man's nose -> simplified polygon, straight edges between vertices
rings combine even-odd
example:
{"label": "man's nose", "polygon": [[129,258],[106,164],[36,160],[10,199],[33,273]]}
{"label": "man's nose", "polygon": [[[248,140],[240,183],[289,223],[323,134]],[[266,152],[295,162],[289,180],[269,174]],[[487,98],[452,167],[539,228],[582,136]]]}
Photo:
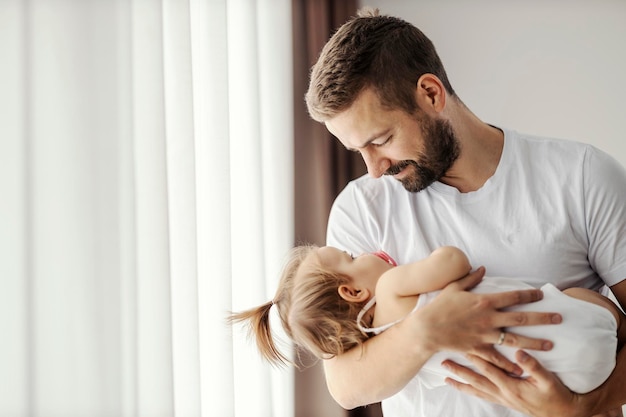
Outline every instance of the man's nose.
{"label": "man's nose", "polygon": [[367,168],[369,175],[375,178],[381,177],[387,170],[391,165],[388,159],[383,157],[375,152],[368,149],[362,149],[361,154],[363,158]]}

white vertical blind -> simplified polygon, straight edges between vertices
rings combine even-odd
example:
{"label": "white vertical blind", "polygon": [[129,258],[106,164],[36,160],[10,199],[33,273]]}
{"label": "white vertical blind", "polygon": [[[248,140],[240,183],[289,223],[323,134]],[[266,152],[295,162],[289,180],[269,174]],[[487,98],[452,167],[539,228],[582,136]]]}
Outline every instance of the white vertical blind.
{"label": "white vertical blind", "polygon": [[163,0],[163,38],[165,85],[165,117],[168,176],[170,248],[171,270],[172,327],[174,386],[174,402],[177,416],[200,416],[199,383],[199,332],[197,296],[198,285],[197,264],[197,243],[195,162],[193,107],[192,59],[189,4],[183,0]]}
{"label": "white vertical blind", "polygon": [[[290,161],[280,156],[284,153],[292,154],[291,125],[285,130],[283,114],[291,113],[292,85],[289,66],[277,66],[274,61],[276,51],[290,51],[291,15],[289,5],[271,1],[236,0],[228,2],[228,44],[230,129],[231,151],[231,215],[238,220],[232,223],[233,288],[239,288],[233,294],[233,309],[239,310],[265,302],[274,295],[280,264],[286,248],[281,242],[289,241],[293,235],[292,222],[284,222],[284,218],[292,218],[291,207],[277,202],[281,201],[284,192],[293,188],[291,177],[283,174],[292,170]],[[250,355],[250,344],[240,337],[236,337],[233,348],[234,358],[234,377],[237,385],[246,387],[235,393],[235,415],[291,415],[276,404],[293,397],[293,380],[288,394],[280,391],[281,399],[272,395],[278,392],[267,381],[271,379],[278,383],[268,367],[255,355]],[[269,276],[269,280],[251,279],[263,275]],[[282,62],[291,62],[291,55],[285,55]],[[261,132],[261,141],[255,140],[256,133]],[[279,379],[284,377],[285,371],[279,371]]]}
{"label": "white vertical blind", "polygon": [[232,333],[224,320],[227,310],[249,307],[273,297],[282,256],[293,243],[291,22],[290,1],[101,0],[7,0],[0,3],[0,186],[3,201],[0,205],[0,324],[4,336],[0,349],[0,416],[190,416],[237,415],[291,416],[293,412],[293,374],[289,371],[274,371],[259,361],[254,349],[239,332]]}
{"label": "white vertical blind", "polygon": [[[263,161],[262,167],[263,185],[263,223],[266,228],[263,243],[265,258],[265,292],[273,297],[278,283],[278,279],[285,253],[284,242],[290,242],[295,234],[293,222],[284,219],[294,219],[293,206],[281,203],[286,189],[291,193],[294,187],[294,176],[284,174],[293,171],[293,160],[281,156],[286,153],[292,156],[294,152],[293,127],[293,120],[289,120],[287,129],[283,114],[293,114],[292,102],[293,96],[292,65],[276,65],[274,56],[278,50],[283,52],[282,62],[293,62],[291,33],[292,29],[292,16],[291,9],[287,4],[277,5],[275,0],[257,0],[259,63],[259,105],[261,112],[262,153]],[[274,416],[294,416],[295,376],[291,371],[286,377],[286,371],[272,368],[270,372],[272,380],[271,401]],[[283,340],[288,340],[282,331],[276,315],[272,324]]]}
{"label": "white vertical blind", "polygon": [[27,148],[23,142],[16,140],[25,136],[24,106],[25,66],[24,46],[26,41],[22,35],[24,13],[17,0],[3,2],[0,12],[0,98],[0,188],[1,194],[0,215],[0,280],[2,287],[0,294],[0,330],[3,336],[0,359],[0,390],[3,394],[1,415],[17,415],[27,410],[29,385],[29,353],[26,348],[29,337],[28,325],[29,285],[27,278],[29,274],[27,262],[27,200],[26,185],[31,181],[25,170],[25,156]]}
{"label": "white vertical blind", "polygon": [[[259,108],[259,66],[257,42],[258,26],[256,16],[256,5],[254,1],[238,0],[228,2],[228,36],[229,56],[228,62],[229,68],[245,68],[247,73],[229,81],[229,104],[234,111],[230,112],[231,168],[231,215],[239,220],[232,222],[232,234],[231,247],[233,259],[237,259],[232,268],[233,287],[241,290],[233,292],[233,308],[238,310],[267,301],[265,286],[261,280],[249,278],[261,276],[265,270],[263,238],[263,186],[261,153],[263,148],[261,142],[253,140],[255,132],[260,132],[260,113],[250,110]],[[235,392],[235,414],[244,416],[254,411],[263,416],[271,416],[269,386],[263,382],[269,380],[269,369],[261,366],[258,356],[251,355],[245,339],[234,338],[234,375],[236,383],[246,386],[243,390]],[[243,51],[255,51],[250,54]]]}
{"label": "white vertical blind", "polygon": [[223,313],[231,308],[232,285],[230,278],[232,274],[230,188],[230,150],[228,114],[231,107],[228,98],[229,67],[226,63],[228,55],[226,2],[195,0],[191,2],[191,20],[194,106],[197,221],[198,277],[199,330],[200,372],[201,405],[204,415],[234,415],[234,387],[232,343],[231,335],[224,328]]}
{"label": "white vertical blind", "polygon": [[137,1],[131,3],[130,13],[131,39],[130,63],[132,94],[131,98],[132,152],[133,176],[127,180],[133,184],[134,190],[132,207],[133,211],[135,274],[129,278],[135,281],[135,299],[131,300],[136,328],[136,351],[131,365],[136,398],[129,394],[128,399],[135,402],[134,407],[138,415],[166,416],[174,414],[172,354],[172,328],[173,312],[171,308],[170,287],[171,268],[168,214],[169,208],[167,154],[165,120],[165,79],[163,43],[163,12],[159,2]]}

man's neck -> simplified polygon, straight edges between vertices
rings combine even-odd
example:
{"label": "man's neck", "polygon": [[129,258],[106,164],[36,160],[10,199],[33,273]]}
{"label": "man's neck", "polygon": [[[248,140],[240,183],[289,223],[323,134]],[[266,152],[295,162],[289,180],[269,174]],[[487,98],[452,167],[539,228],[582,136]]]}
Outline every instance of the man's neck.
{"label": "man's neck", "polygon": [[450,119],[461,146],[461,153],[457,161],[440,181],[448,185],[456,188],[463,193],[475,191],[481,188],[495,173],[501,158],[504,142],[504,133],[499,129],[485,123],[480,120],[464,106],[461,103],[457,110]]}

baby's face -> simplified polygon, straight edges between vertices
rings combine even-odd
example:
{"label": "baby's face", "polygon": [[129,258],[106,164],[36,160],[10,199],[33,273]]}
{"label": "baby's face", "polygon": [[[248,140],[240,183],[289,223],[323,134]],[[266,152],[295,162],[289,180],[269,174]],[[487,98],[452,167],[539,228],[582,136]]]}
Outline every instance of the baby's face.
{"label": "baby's face", "polygon": [[364,287],[370,288],[373,294],[379,277],[386,271],[393,267],[395,263],[387,254],[381,251],[371,254],[365,254],[355,257],[349,253],[330,246],[318,248],[317,253],[321,267],[325,269],[351,278],[356,283]]}

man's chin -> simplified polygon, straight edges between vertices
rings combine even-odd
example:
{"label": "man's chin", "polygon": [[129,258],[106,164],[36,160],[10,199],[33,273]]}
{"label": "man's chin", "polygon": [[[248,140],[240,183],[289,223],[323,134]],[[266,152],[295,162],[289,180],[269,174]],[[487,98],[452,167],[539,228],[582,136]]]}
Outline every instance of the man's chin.
{"label": "man's chin", "polygon": [[437,180],[432,172],[428,170],[420,169],[415,165],[409,165],[395,175],[388,173],[385,175],[392,175],[394,179],[400,182],[407,191],[415,193],[423,190]]}
{"label": "man's chin", "polygon": [[410,192],[415,193],[419,192],[430,186],[430,185],[437,180],[427,181],[421,181],[417,180],[414,176],[408,176],[401,178],[396,178],[402,185],[406,190]]}
{"label": "man's chin", "polygon": [[415,193],[420,191],[427,187],[425,187],[418,184],[414,181],[410,179],[405,178],[403,179],[399,179],[400,182],[407,191]]}

